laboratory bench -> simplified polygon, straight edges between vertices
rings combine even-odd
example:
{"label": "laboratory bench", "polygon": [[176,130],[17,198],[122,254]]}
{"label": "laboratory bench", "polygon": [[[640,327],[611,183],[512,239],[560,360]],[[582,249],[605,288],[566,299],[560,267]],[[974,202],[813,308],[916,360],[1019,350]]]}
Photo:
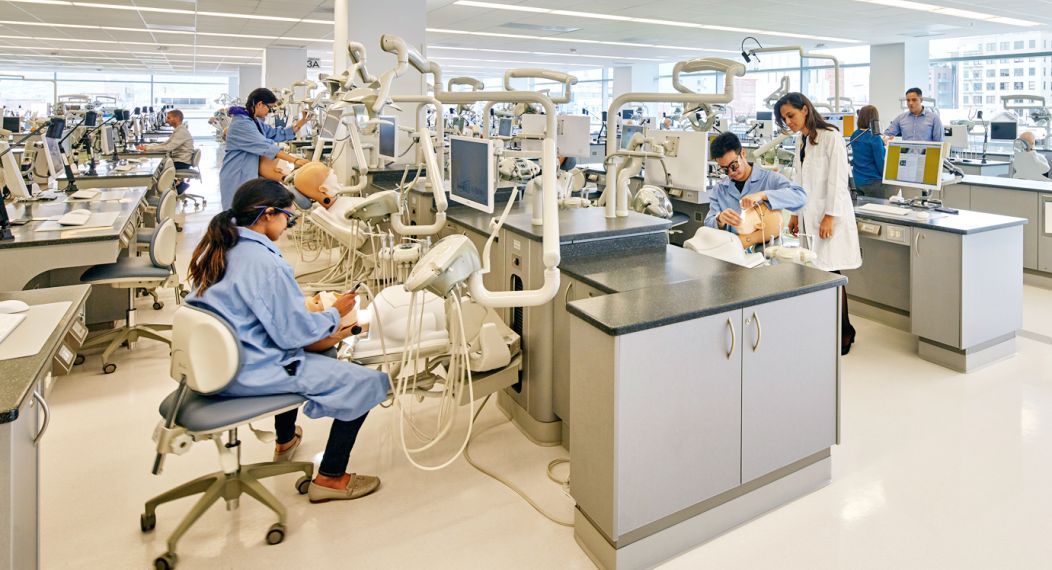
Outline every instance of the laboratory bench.
{"label": "laboratory bench", "polygon": [[855,209],[863,260],[861,268],[843,272],[849,279],[847,290],[854,302],[851,311],[907,331],[918,337],[918,355],[924,359],[960,372],[969,372],[1015,353],[1015,335],[1022,327],[1022,298],[1025,219],[965,210],[955,214],[932,212],[925,218],[916,210],[903,209],[909,214],[899,215],[869,211],[862,208],[866,203],[889,204],[885,200],[861,198]]}
{"label": "laboratory bench", "polygon": [[[22,344],[27,338],[24,333],[39,332],[40,337],[47,335],[40,348],[26,356],[0,360],[0,570],[18,570],[40,567],[40,447],[50,419],[46,401],[52,375],[65,372],[72,366],[75,352],[87,334],[83,322],[84,306],[90,292],[88,284],[39,290],[0,293],[0,300],[19,300],[31,305],[26,318],[0,345],[0,350],[7,349],[10,343]],[[45,322],[49,325],[38,331],[30,327]],[[31,342],[26,351],[35,350]]]}
{"label": "laboratory bench", "polygon": [[[150,186],[159,174],[165,158],[141,158],[141,163],[132,163],[132,168],[128,170],[118,170],[119,164],[106,160],[98,161],[96,165],[96,175],[90,175],[86,174],[89,167],[85,165],[80,166],[80,172],[75,173],[75,181],[78,189],[114,188],[142,186]],[[59,175],[58,180],[58,188],[64,188],[67,183],[64,175]]]}
{"label": "laboratory bench", "polygon": [[985,163],[982,159],[960,158],[951,158],[950,161],[959,168],[967,175],[995,177],[1009,177],[1011,173],[1011,162],[1003,160],[987,160]]}
{"label": "laboratory bench", "polygon": [[[5,206],[12,221],[29,221],[11,228],[14,239],[0,241],[0,255],[4,260],[4,269],[0,276],[0,290],[19,291],[80,283],[80,276],[89,266],[116,261],[120,255],[128,255],[128,247],[134,245],[147,192],[145,188],[107,189],[95,200],[72,200],[64,194],[54,201],[16,202]],[[128,303],[127,294],[116,288],[100,287],[93,294],[87,310],[87,323],[102,324],[124,319]],[[70,210],[82,208],[114,218],[112,224],[104,227],[82,228],[75,227],[47,230],[45,219],[60,216]]]}
{"label": "laboratory bench", "polygon": [[571,471],[571,494],[575,500],[575,539],[601,568],[648,568],[825,485],[831,480],[831,447],[839,441],[839,287],[847,283],[844,277],[789,262],[748,269],[671,246],[566,259],[563,264],[565,284],[555,302],[557,318],[566,320],[555,332],[564,336],[566,358],[556,362],[556,396],[568,430]]}

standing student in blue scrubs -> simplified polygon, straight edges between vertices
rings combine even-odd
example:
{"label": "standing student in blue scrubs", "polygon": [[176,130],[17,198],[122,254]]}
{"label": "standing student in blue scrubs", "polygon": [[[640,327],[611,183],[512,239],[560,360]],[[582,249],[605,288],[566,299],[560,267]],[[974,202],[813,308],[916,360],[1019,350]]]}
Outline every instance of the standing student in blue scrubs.
{"label": "standing student in blue scrubs", "polygon": [[220,172],[220,188],[222,207],[230,208],[234,194],[242,184],[259,177],[259,165],[260,157],[265,157],[272,160],[278,158],[294,163],[298,167],[310,162],[305,159],[295,157],[279,149],[276,143],[294,139],[298,130],[307,122],[309,115],[306,111],[297,123],[291,127],[275,128],[265,124],[264,120],[273,109],[278,100],[273,92],[265,88],[257,88],[247,96],[245,107],[231,107],[229,111],[231,121],[226,134],[225,145],[225,153]]}
{"label": "standing student in blue scrubs", "polygon": [[883,138],[871,132],[870,126],[872,122],[879,121],[879,115],[876,107],[872,105],[865,105],[857,111],[857,130],[850,139],[850,145],[852,149],[852,177],[857,194],[870,197],[887,198],[887,192],[882,182],[886,155],[886,151]]}
{"label": "standing student in blue scrubs", "polygon": [[[384,373],[315,353],[330,349],[351,334],[351,327],[340,328],[340,319],[354,308],[354,293],[340,297],[332,308],[315,313],[308,310],[291,268],[273,243],[295,222],[290,191],[276,181],[256,178],[242,185],[233,196],[232,207],[221,212],[210,221],[206,234],[195,249],[188,271],[193,289],[186,302],[222,317],[233,328],[243,347],[242,368],[224,393],[235,397],[294,393],[308,398],[303,410],[309,418],[332,417],[333,422],[317,476],[310,484],[308,495],[311,502],[355,499],[373,492],[381,485],[377,477],[345,473],[350,454],[368,412],[388,397],[389,379]],[[296,424],[297,409],[275,416],[277,439],[274,461],[291,460],[303,436]]]}

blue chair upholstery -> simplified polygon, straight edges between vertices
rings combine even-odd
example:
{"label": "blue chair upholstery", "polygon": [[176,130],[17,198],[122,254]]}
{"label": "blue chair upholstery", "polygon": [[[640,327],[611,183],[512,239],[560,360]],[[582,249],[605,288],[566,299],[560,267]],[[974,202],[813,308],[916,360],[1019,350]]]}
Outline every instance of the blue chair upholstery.
{"label": "blue chair upholstery", "polygon": [[[301,404],[307,400],[304,396],[295,394],[280,394],[263,396],[245,397],[202,395],[191,391],[184,400],[175,418],[176,423],[192,432],[209,432],[228,426],[242,424],[261,416],[265,417]],[[168,417],[176,403],[179,390],[177,389],[167,396],[158,409],[162,417]]]}

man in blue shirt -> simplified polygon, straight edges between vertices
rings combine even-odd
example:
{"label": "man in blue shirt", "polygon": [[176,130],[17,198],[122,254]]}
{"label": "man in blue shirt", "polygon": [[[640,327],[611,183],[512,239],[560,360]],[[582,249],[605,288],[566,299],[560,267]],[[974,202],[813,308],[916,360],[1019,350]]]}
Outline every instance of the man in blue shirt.
{"label": "man in blue shirt", "polygon": [[943,128],[940,117],[933,111],[925,108],[922,102],[922,92],[920,88],[914,87],[906,91],[906,101],[908,110],[895,118],[884,132],[885,140],[895,137],[901,137],[906,141],[920,141],[941,142],[943,138]]}
{"label": "man in blue shirt", "polygon": [[747,162],[739,139],[734,133],[726,132],[716,137],[710,145],[710,154],[726,177],[720,179],[710,194],[709,210],[703,225],[736,233],[735,227],[743,222],[740,214],[743,208],[751,208],[763,202],[770,210],[787,209],[794,212],[805,205],[807,198],[806,192],[802,187],[792,184],[786,177]]}

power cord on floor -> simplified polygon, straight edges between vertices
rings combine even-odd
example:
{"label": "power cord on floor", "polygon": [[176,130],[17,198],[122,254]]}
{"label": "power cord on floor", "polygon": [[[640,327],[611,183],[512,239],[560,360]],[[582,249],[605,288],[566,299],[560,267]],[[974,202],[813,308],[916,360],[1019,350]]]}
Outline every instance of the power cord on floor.
{"label": "power cord on floor", "polygon": [[[495,473],[475,463],[470,454],[471,444],[477,438],[491,429],[504,424],[504,422],[499,422],[475,433],[467,445],[463,454],[468,463],[477,470],[502,484],[517,494],[537,512],[554,523],[567,527],[574,527],[573,522],[566,522],[558,519],[544,510],[517,486]],[[553,469],[558,465],[568,462],[568,459],[559,458],[552,461],[548,464],[547,471],[548,478],[554,482],[564,486],[569,484],[568,478],[564,481],[557,478],[553,473]],[[488,395],[476,412],[475,416],[476,420],[486,406],[492,395]]]}

